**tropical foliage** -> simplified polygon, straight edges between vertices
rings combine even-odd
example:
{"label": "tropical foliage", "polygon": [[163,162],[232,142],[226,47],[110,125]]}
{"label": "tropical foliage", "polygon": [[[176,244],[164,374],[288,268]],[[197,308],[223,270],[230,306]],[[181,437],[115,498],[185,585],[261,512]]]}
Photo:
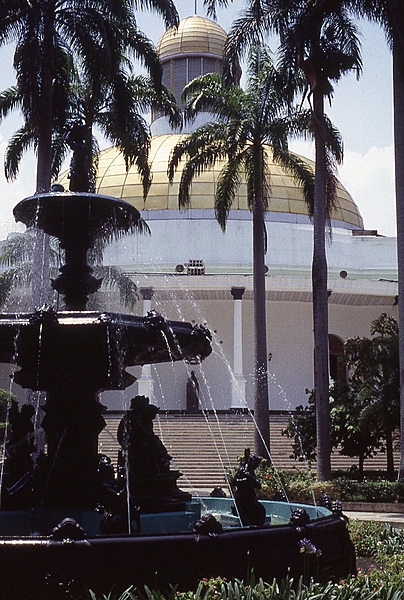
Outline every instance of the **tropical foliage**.
{"label": "tropical foliage", "polygon": [[[373,434],[373,440],[380,439],[384,440],[387,460],[387,473],[390,478],[394,478],[393,441],[393,434],[399,428],[400,409],[398,324],[394,317],[385,313],[371,323],[371,338],[353,338],[346,341],[345,348],[346,363],[350,374],[349,380],[352,396],[352,400],[358,412],[357,422],[360,426],[362,434],[368,441]],[[349,415],[344,414],[343,402],[339,401],[341,415],[339,419],[334,418],[334,427],[337,442],[344,438],[348,440],[342,450],[348,454],[350,437],[353,437],[354,446],[361,443],[361,434],[353,432],[350,436],[349,425]]]}
{"label": "tropical foliage", "polygon": [[[13,302],[12,308],[20,311],[29,311],[31,307],[31,296],[30,287],[32,283],[33,271],[33,257],[35,245],[35,233],[31,230],[22,234],[15,234],[2,243],[0,254],[0,266],[5,268],[0,274],[0,307],[4,307],[8,301]],[[102,264],[104,244],[100,239],[91,252],[91,261],[95,276],[103,280],[103,292],[92,295],[89,300],[88,308],[93,310],[105,308],[106,298],[105,290],[114,291],[118,294],[114,301],[127,308],[132,309],[137,299],[137,288],[134,282],[118,268],[113,266],[106,266]],[[57,240],[51,237],[50,250],[50,274],[54,279],[58,274],[58,270],[61,264],[62,257]],[[54,291],[53,305],[57,305],[60,301]],[[19,295],[19,290],[24,290],[23,294]]]}
{"label": "tropical foliage", "polygon": [[[398,281],[398,294],[399,298],[404,298],[404,72],[403,68],[404,60],[404,13],[402,2],[395,0],[351,0],[350,4],[352,8],[359,16],[366,17],[382,26],[385,32],[387,40],[392,50],[393,62],[394,143],[395,165],[395,183],[397,226]],[[400,326],[399,336],[400,358],[400,372],[401,376],[400,387],[400,420],[401,442],[400,477],[404,477],[404,327]],[[404,324],[404,302],[399,302],[399,323]]]}
{"label": "tropical foliage", "polygon": [[[106,91],[111,92],[113,88],[112,82],[119,78],[128,57],[140,58],[151,75],[157,90],[161,82],[161,66],[153,46],[137,28],[132,2],[128,0],[82,0],[79,8],[75,0],[38,0],[34,2],[23,0],[14,0],[0,3],[0,45],[11,42],[15,43],[14,65],[17,81],[15,87],[5,92],[1,99],[0,118],[19,107],[25,122],[12,140],[7,157],[7,175],[13,177],[18,171],[18,163],[26,149],[33,148],[37,155],[36,192],[49,192],[52,176],[60,165],[60,152],[55,152],[60,145],[70,113],[70,93],[74,70],[73,65],[94,88],[95,82],[108,86]],[[49,300],[48,241],[42,232],[37,232],[34,259],[33,303],[36,307]],[[139,3],[141,7],[150,6],[162,15],[167,25],[178,23],[178,14],[171,0],[161,2]],[[147,188],[148,168],[144,164],[144,152],[139,161],[140,170]],[[110,94],[116,102],[118,96]],[[134,160],[133,153],[128,154]]]}
{"label": "tropical foliage", "polygon": [[[330,390],[331,400],[331,443],[334,448],[338,448],[342,455],[359,458],[359,478],[363,477],[364,460],[379,451],[386,452],[388,478],[393,479],[395,475],[393,452],[394,435],[399,426],[399,371],[398,348],[398,322],[390,315],[384,313],[373,321],[371,327],[371,338],[351,338],[345,343],[343,360],[348,369],[348,380],[344,382],[335,382]],[[307,406],[298,406],[284,433],[294,439],[293,454],[296,459],[314,460],[316,456],[315,415],[315,397],[313,393],[309,393]]]}
{"label": "tropical foliage", "polygon": [[307,130],[309,114],[303,111],[288,111],[288,101],[285,91],[285,82],[280,72],[275,68],[267,48],[259,45],[252,47],[248,57],[247,82],[244,90],[217,74],[204,75],[191,82],[184,88],[185,118],[192,121],[198,113],[205,112],[212,114],[212,120],[199,127],[175,146],[171,156],[168,171],[170,182],[181,160],[187,158],[182,171],[179,189],[179,206],[184,207],[189,206],[189,194],[193,178],[220,161],[221,169],[215,196],[216,218],[224,231],[228,216],[243,176],[247,186],[247,196],[253,223],[254,332],[255,346],[254,362],[254,415],[257,425],[254,451],[261,456],[267,456],[269,443],[268,362],[266,334],[265,275],[266,234],[264,216],[271,198],[269,163],[271,155],[274,161],[290,172],[302,186],[306,200],[310,206],[313,190],[313,174],[307,163],[288,151],[288,138]]}
{"label": "tropical foliage", "polygon": [[[18,0],[11,2],[3,2],[0,7],[0,44],[16,42],[14,64],[17,80],[17,91],[12,100],[11,108],[20,107],[25,121],[24,139],[26,148],[28,144],[36,148],[38,157],[37,190],[48,191],[50,187],[52,160],[52,147],[53,131],[60,129],[66,121],[67,93],[73,58],[76,64],[94,79],[98,77],[110,79],[120,62],[123,52],[129,49],[137,56],[139,49],[139,34],[132,9],[132,3],[126,0],[116,0],[111,3],[104,0],[83,0],[78,11],[75,0],[65,0],[61,2],[40,0],[34,3]],[[157,80],[160,75],[160,65],[151,44],[141,35],[143,44],[140,55]]]}

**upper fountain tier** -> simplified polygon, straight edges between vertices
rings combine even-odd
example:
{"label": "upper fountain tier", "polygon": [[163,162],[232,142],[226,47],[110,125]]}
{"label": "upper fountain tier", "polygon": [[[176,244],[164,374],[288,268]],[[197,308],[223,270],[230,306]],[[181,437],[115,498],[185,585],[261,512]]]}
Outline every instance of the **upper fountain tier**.
{"label": "upper fountain tier", "polygon": [[121,233],[130,233],[147,229],[146,224],[142,219],[138,210],[132,205],[124,201],[112,197],[84,192],[55,192],[46,194],[40,194],[24,199],[16,205],[13,211],[16,221],[20,221],[28,227],[38,227],[48,234],[59,239],[63,248],[68,247],[70,243],[76,244],[79,239],[84,239],[90,248],[96,238],[117,236]]}
{"label": "upper fountain tier", "polygon": [[63,295],[67,310],[85,310],[89,296],[100,288],[102,280],[94,277],[87,261],[88,251],[93,245],[96,238],[110,239],[124,233],[131,233],[137,230],[148,229],[137,209],[124,201],[87,192],[81,193],[63,193],[40,194],[23,200],[14,208],[14,215],[17,221],[21,221],[28,227],[37,227],[60,241],[61,246],[65,251],[65,263],[60,270],[60,274],[52,283],[53,288]]}

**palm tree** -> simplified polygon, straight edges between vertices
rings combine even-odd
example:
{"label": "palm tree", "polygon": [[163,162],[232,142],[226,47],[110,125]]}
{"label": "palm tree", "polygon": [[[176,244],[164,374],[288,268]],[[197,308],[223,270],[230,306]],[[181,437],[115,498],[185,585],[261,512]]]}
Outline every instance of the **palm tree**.
{"label": "palm tree", "polygon": [[[58,109],[55,102],[54,81],[58,79],[65,64],[60,62],[60,56],[71,53],[82,67],[90,73],[111,76],[117,64],[117,59],[124,48],[131,48],[136,55],[138,51],[138,32],[130,0],[117,0],[111,3],[104,0],[82,0],[79,9],[75,0],[38,0],[33,3],[22,0],[11,0],[0,5],[0,44],[16,41],[16,48],[14,62],[17,78],[17,85],[21,98],[21,105],[23,116],[35,130],[38,162],[37,173],[37,192],[50,190],[52,155],[52,132],[54,111]],[[160,73],[159,63],[150,44],[147,53],[142,54],[147,66],[158,77]]]}
{"label": "palm tree", "polygon": [[394,122],[395,179],[397,230],[398,280],[399,312],[399,344],[400,366],[400,416],[401,450],[399,474],[399,479],[404,479],[404,325],[404,304],[402,300],[404,296],[404,13],[402,2],[395,0],[352,0],[350,4],[355,14],[359,16],[365,16],[378,23],[384,28],[388,42],[392,48],[393,58],[393,88]]}
{"label": "palm tree", "polygon": [[[139,34],[134,16],[132,2],[128,0],[81,0],[79,7],[75,0],[38,0],[31,2],[24,0],[8,0],[0,3],[0,45],[9,42],[16,42],[14,62],[22,112],[26,124],[29,128],[37,155],[36,193],[50,190],[52,171],[52,136],[58,104],[64,97],[55,99],[55,83],[61,74],[59,57],[70,54],[85,72],[92,74],[96,78],[101,75],[110,77],[115,71],[123,50],[128,48],[141,57],[157,84],[161,77],[161,68],[156,54],[150,43],[147,52],[144,35],[142,42],[142,53],[139,54]],[[37,248],[34,258],[38,275],[35,279],[34,302],[39,305],[43,300],[43,291],[46,287],[47,279],[42,258],[48,253],[46,238],[39,230],[37,237]],[[178,15],[171,0],[148,3],[162,15],[167,25],[178,23]],[[140,1],[140,6],[148,6]]]}
{"label": "palm tree", "polygon": [[338,147],[327,146],[326,122],[324,112],[324,98],[332,96],[333,90],[332,82],[338,81],[344,73],[352,69],[359,75],[361,68],[360,49],[357,32],[343,3],[332,0],[269,0],[265,3],[253,2],[233,25],[229,34],[228,53],[230,64],[259,38],[271,33],[279,34],[281,66],[289,75],[289,89],[296,92],[296,74],[300,69],[304,72],[309,90],[309,97],[312,103],[312,114],[311,127],[315,142],[315,174],[313,220],[313,235],[314,241],[312,271],[314,347],[314,377],[316,404],[317,451],[318,455],[317,475],[320,480],[330,479],[331,471],[330,452],[328,345],[328,307],[326,239],[327,207],[331,207],[335,194],[335,161],[342,161],[342,153]]}
{"label": "palm tree", "polygon": [[[33,272],[33,258],[35,247],[35,236],[33,230],[18,234],[14,234],[2,242],[0,254],[0,267],[5,268],[0,274],[0,307],[4,307],[13,291],[20,289],[26,289],[32,284]],[[138,296],[137,285],[120,269],[113,266],[103,266],[102,259],[107,240],[98,238],[91,252],[91,262],[94,266],[94,276],[103,280],[103,288],[110,291],[116,291],[121,305],[126,308],[132,309]],[[61,261],[60,247],[54,237],[50,239],[50,271],[52,276],[57,277]],[[98,310],[103,307],[104,299],[101,294],[95,293],[89,300],[89,310]],[[18,312],[29,310],[29,294],[24,293],[24,299],[18,299]]]}
{"label": "palm tree", "polygon": [[[167,115],[173,128],[180,128],[182,124],[182,114],[173,96],[165,86],[161,85],[157,91],[153,78],[143,75],[135,76],[129,74],[120,66],[110,80],[100,76],[96,81],[87,74],[72,73],[72,81],[66,82],[63,92],[63,119],[58,112],[54,117],[53,143],[52,179],[57,177],[66,155],[70,150],[67,141],[67,134],[72,123],[82,122],[86,132],[87,144],[93,150],[88,155],[87,170],[91,187],[95,188],[99,146],[94,133],[94,127],[98,127],[104,138],[117,147],[124,156],[127,170],[135,163],[143,181],[144,194],[146,197],[151,181],[151,174],[148,159],[150,140],[149,126],[143,116],[146,111],[152,107]],[[15,179],[18,174],[21,159],[24,153],[35,141],[35,131],[27,121],[14,135],[7,146],[5,158],[5,171],[7,179]],[[22,102],[18,88],[15,86],[3,91],[0,95],[0,121]]]}
{"label": "palm tree", "polygon": [[199,127],[176,145],[172,152],[168,171],[171,182],[181,158],[188,157],[182,172],[179,191],[179,206],[188,206],[190,188],[193,178],[220,160],[227,160],[222,168],[218,182],[215,201],[217,220],[224,231],[236,190],[244,176],[246,181],[249,206],[252,212],[253,226],[254,333],[255,344],[254,359],[254,416],[256,423],[255,450],[260,456],[268,457],[269,443],[269,418],[268,363],[266,332],[265,267],[266,236],[264,214],[270,199],[270,177],[268,157],[271,152],[275,161],[291,172],[302,185],[308,202],[311,198],[313,187],[313,173],[307,164],[288,150],[288,136],[297,134],[307,127],[307,113],[295,112],[287,114],[284,81],[272,63],[268,49],[258,45],[251,48],[248,59],[247,85],[245,91],[216,74],[204,75],[189,83],[184,90],[185,116],[189,121],[201,112],[209,112],[217,118]]}

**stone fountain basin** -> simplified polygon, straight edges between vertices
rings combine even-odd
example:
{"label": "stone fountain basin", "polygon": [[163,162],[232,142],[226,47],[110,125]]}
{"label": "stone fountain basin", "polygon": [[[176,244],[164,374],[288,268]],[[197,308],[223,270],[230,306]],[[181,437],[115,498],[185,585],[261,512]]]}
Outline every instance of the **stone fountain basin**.
{"label": "stone fountain basin", "polygon": [[[193,500],[182,515],[169,513],[142,516],[142,528],[146,530],[141,534],[101,536],[89,532],[85,539],[56,541],[47,536],[0,536],[0,592],[2,600],[10,598],[43,598],[44,592],[57,590],[65,592],[69,582],[105,593],[113,588],[117,593],[131,585],[159,587],[162,591],[178,584],[180,590],[195,589],[199,579],[213,577],[239,578],[246,579],[253,569],[255,579],[262,578],[270,583],[274,577],[280,579],[290,575],[297,578],[307,571],[322,581],[341,578],[355,572],[355,554],[347,529],[346,519],[323,508],[282,502],[263,502],[269,521],[262,527],[240,527],[232,515],[233,500],[210,498]],[[217,535],[196,534],[192,531],[201,511],[215,514],[224,521],[228,518],[233,524]],[[310,515],[310,521],[305,525],[298,526],[289,522],[293,509],[303,506]],[[322,553],[317,560],[300,552],[299,540],[308,538]],[[8,519],[15,520],[15,513],[1,513],[0,523],[5,524]],[[170,531],[175,521],[186,525],[186,530],[177,532]],[[81,517],[93,531],[96,524],[83,513]],[[284,524],[270,524],[281,519]]]}
{"label": "stone fountain basin", "polygon": [[198,363],[211,353],[210,335],[207,329],[185,322],[164,320],[160,315],[154,314],[144,317],[103,312],[77,311],[63,311],[56,313],[49,311],[37,311],[36,313],[0,315],[0,362],[18,364],[22,369],[14,374],[14,381],[24,388],[36,390],[50,390],[85,386],[96,391],[124,389],[135,380],[125,369],[132,366],[184,360],[192,364]]}

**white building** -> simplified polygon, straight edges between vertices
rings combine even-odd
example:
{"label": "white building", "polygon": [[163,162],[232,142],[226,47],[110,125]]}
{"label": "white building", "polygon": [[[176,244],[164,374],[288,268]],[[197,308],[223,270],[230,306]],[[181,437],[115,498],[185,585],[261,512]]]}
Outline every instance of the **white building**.
{"label": "white building", "polygon": [[[168,182],[166,171],[171,149],[180,137],[170,132],[165,119],[153,115],[151,154],[153,181],[147,200],[143,203],[141,183],[134,167],[126,174],[124,161],[115,148],[104,150],[100,155],[97,192],[133,202],[151,228],[151,236],[124,238],[110,247],[105,262],[122,267],[135,280],[144,297],[137,307],[138,315],[154,309],[168,318],[206,324],[213,333],[213,352],[201,366],[163,365],[132,369],[139,380],[124,393],[110,393],[102,400],[111,409],[125,408],[128,399],[138,393],[149,395],[164,410],[186,410],[186,384],[192,368],[196,373],[200,388],[200,404],[203,409],[235,410],[253,407],[253,295],[252,272],[252,219],[246,203],[245,185],[241,186],[229,217],[226,234],[222,232],[214,217],[214,193],[220,165],[193,182],[190,209],[179,211],[177,198],[179,171],[172,187]],[[307,213],[302,193],[289,175],[273,164],[271,171],[271,202],[266,217],[268,240],[266,291],[271,410],[288,410],[306,401],[305,389],[313,387],[313,336],[311,293],[311,269],[313,228]],[[396,240],[365,230],[359,210],[348,191],[339,184],[337,205],[332,217],[332,232],[328,242],[330,362],[332,376],[337,377],[337,356],[348,337],[369,335],[371,321],[385,311],[397,317],[397,281]],[[178,31],[167,31],[157,45],[164,67],[164,81],[178,97],[187,81],[202,73],[220,71],[226,33],[219,25],[199,16],[193,16],[181,21]],[[60,181],[68,186],[66,176]]]}

